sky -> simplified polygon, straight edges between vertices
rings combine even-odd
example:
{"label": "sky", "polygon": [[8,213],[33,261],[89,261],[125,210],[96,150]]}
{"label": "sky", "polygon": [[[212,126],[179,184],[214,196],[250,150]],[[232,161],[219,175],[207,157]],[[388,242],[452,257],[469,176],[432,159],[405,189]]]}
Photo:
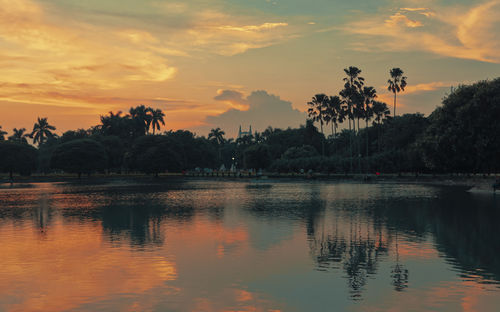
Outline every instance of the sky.
{"label": "sky", "polygon": [[359,66],[367,84],[378,89],[379,98],[392,106],[392,97],[386,89],[390,68],[401,67],[408,78],[408,87],[398,98],[398,113],[431,113],[450,91],[450,87],[500,76],[500,0],[439,0],[373,1],[351,0],[193,0],[177,1],[155,0],[0,0],[0,125],[10,134],[13,127],[31,130],[37,117],[46,117],[59,133],[71,129],[86,128],[99,123],[99,116],[111,111],[127,112],[130,107],[142,104],[163,110],[167,116],[165,129],[188,129],[205,136],[211,128],[220,127],[231,137],[237,133],[240,124],[245,131],[250,124],[254,130],[263,131],[267,126],[280,127],[297,126],[305,122],[308,101],[318,92],[336,96],[342,87],[343,69],[349,66]]}

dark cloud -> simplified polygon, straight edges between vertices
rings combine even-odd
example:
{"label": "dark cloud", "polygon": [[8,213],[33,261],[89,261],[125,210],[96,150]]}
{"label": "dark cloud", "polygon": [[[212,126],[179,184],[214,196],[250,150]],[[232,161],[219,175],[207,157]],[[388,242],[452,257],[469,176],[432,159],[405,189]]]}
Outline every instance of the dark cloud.
{"label": "dark cloud", "polygon": [[291,102],[283,100],[278,96],[270,94],[265,91],[253,91],[246,99],[241,92],[231,90],[225,90],[215,97],[216,100],[237,102],[248,106],[248,110],[241,110],[233,108],[219,115],[213,116],[208,116],[205,120],[206,126],[200,127],[195,131],[202,135],[209,132],[211,128],[218,127],[222,128],[226,133],[228,137],[236,137],[240,124],[245,131],[251,124],[253,131],[262,131],[269,126],[276,128],[280,128],[297,127],[301,124],[305,123],[306,117],[305,113],[293,108]]}

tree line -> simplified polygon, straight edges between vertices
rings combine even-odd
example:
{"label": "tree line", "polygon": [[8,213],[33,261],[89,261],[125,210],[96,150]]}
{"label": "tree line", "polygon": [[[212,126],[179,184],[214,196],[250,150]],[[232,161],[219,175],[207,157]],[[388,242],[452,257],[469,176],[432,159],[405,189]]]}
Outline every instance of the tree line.
{"label": "tree line", "polygon": [[[38,118],[29,134],[25,129],[14,128],[10,136],[0,126],[0,172],[8,173],[12,179],[14,173],[26,175],[36,172],[45,174],[63,172],[81,175],[97,172],[115,174],[140,172],[157,175],[166,172],[179,172],[202,168],[217,170],[234,167],[241,169],[259,169],[281,173],[313,170],[328,173],[418,172],[447,173],[489,173],[500,172],[500,122],[500,78],[459,86],[444,98],[442,103],[428,118],[418,113],[398,116],[392,115],[386,103],[378,101],[376,89],[367,85],[358,67],[345,68],[344,88],[335,96],[316,94],[309,103],[308,118],[300,128],[277,129],[272,127],[237,139],[226,138],[223,129],[215,128],[205,137],[186,130],[160,132],[165,123],[165,115],[161,110],[143,106],[131,107],[128,113],[113,112],[100,116],[100,124],[86,129],[69,130],[58,136],[47,118]],[[396,68],[390,71],[389,90],[394,93],[394,109],[397,95],[407,84],[402,69]],[[332,133],[326,137],[323,127],[331,124]],[[339,126],[347,122],[340,132]]]}

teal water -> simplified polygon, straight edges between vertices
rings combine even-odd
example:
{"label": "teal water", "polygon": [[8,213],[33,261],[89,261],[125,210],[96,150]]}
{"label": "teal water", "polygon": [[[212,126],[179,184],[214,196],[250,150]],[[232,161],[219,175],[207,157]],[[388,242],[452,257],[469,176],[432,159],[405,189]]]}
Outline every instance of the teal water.
{"label": "teal water", "polygon": [[178,180],[173,182],[108,181],[101,183],[39,183],[0,187],[0,311],[388,311],[498,311],[500,304],[500,197],[492,194],[469,194],[461,188],[401,184],[369,184],[283,181],[258,184],[241,181]]}

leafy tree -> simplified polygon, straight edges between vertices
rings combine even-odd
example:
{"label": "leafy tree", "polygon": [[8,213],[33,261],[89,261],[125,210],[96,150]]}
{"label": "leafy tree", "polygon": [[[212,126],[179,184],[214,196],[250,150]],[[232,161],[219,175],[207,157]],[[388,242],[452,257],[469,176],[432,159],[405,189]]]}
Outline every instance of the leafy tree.
{"label": "leafy tree", "polygon": [[296,147],[291,147],[285,151],[285,152],[282,156],[282,158],[287,159],[296,159],[301,158],[314,157],[319,156],[317,150],[313,147],[309,145],[302,145],[304,146]]}
{"label": "leafy tree", "polygon": [[10,141],[18,143],[28,144],[28,142],[26,138],[30,135],[25,133],[26,129],[24,128],[19,128],[21,129],[14,128],[13,131],[13,135],[12,135],[7,139]]}
{"label": "leafy tree", "polygon": [[461,86],[443,100],[443,106],[437,108],[429,117],[430,124],[419,143],[420,148],[423,152],[423,157],[428,167],[435,171],[450,172],[482,172],[487,173],[500,172],[500,135],[500,124],[497,119],[500,114],[500,77],[492,81],[483,81],[470,85]]}
{"label": "leafy tree", "polygon": [[266,169],[271,163],[271,157],[270,153],[269,148],[266,144],[258,144],[248,147],[244,152],[244,163],[246,168],[251,169],[249,168],[258,169]]}
{"label": "leafy tree", "polygon": [[83,129],[80,129],[76,130],[71,130],[64,132],[60,138],[59,139],[61,143],[64,143],[70,141],[79,139],[83,139],[89,137],[89,134],[87,130]]}
{"label": "leafy tree", "polygon": [[0,171],[4,172],[8,172],[11,180],[13,179],[13,173],[17,172],[24,175],[29,175],[36,168],[37,152],[36,148],[30,145],[22,143],[4,141],[0,143]]}
{"label": "leafy tree", "polygon": [[105,150],[107,157],[107,169],[116,171],[120,172],[123,165],[124,157],[126,150],[125,143],[122,139],[117,136],[103,136],[101,137],[96,137],[96,140],[102,144]]}
{"label": "leafy tree", "polygon": [[53,152],[51,158],[51,168],[60,169],[69,173],[77,173],[80,178],[82,173],[90,174],[94,171],[101,171],[105,169],[107,164],[107,158],[105,148],[98,142],[91,139],[77,139],[58,145]]}
{"label": "leafy tree", "polygon": [[395,118],[396,114],[396,109],[397,93],[398,93],[404,90],[407,85],[407,77],[403,76],[404,72],[399,68],[394,68],[390,70],[390,77],[391,77],[388,81],[388,91],[390,91],[394,93],[394,113],[393,115]]}
{"label": "leafy tree", "polygon": [[45,142],[47,138],[54,137],[54,133],[52,131],[56,130],[56,128],[48,123],[47,118],[42,118],[38,117],[37,121],[34,125],[32,133],[30,135],[33,139],[33,143],[41,145]]}

